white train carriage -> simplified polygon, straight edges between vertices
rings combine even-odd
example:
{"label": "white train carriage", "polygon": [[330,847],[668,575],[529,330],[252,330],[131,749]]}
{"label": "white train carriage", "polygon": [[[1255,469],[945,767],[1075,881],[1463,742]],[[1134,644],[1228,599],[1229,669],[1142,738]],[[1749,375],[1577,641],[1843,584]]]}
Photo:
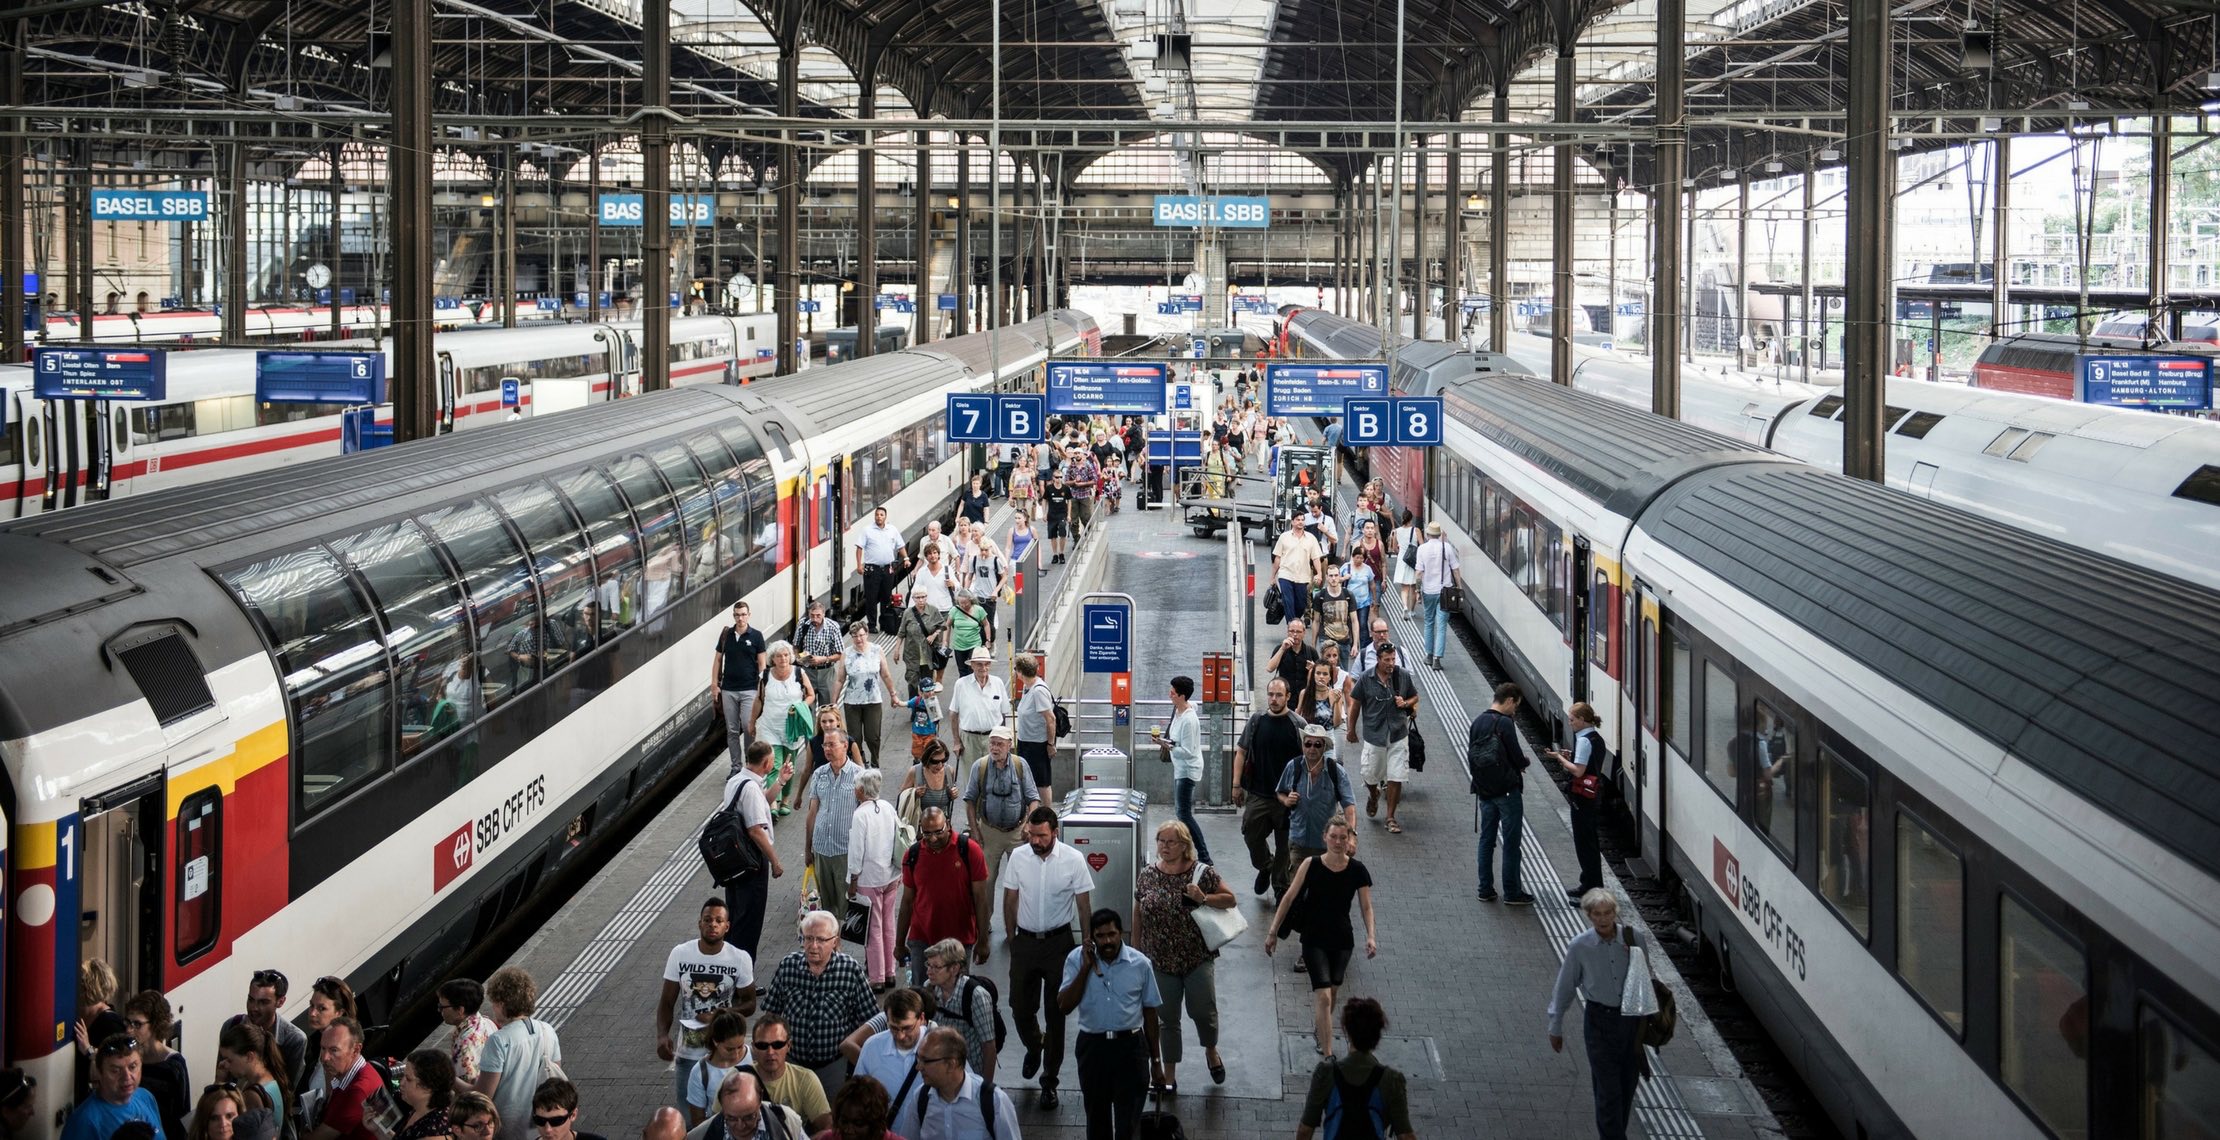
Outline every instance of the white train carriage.
{"label": "white train carriage", "polygon": [[[747,598],[766,629],[787,626],[809,597],[840,591],[840,532],[820,505],[882,501],[906,529],[951,510],[963,458],[945,442],[945,395],[1022,379],[1052,353],[1085,351],[1093,321],[1065,312],[1050,320],[744,387],[698,385],[517,425],[24,519],[0,527],[0,807],[7,822],[5,1058],[39,1077],[36,1136],[50,1135],[69,1090],[77,965],[88,955],[109,960],[127,988],[160,987],[181,1014],[182,1047],[195,1071],[212,1071],[216,1034],[257,968],[347,978],[375,1021],[421,997],[629,814],[658,801],[648,792],[713,735],[701,666],[732,601]],[[1000,369],[978,368],[992,335]]]}
{"label": "white train carriage", "polygon": [[1681,886],[1695,926],[1846,1136],[2162,1136],[2206,1134],[2220,1122],[2220,969],[2209,952],[2220,932],[2220,598],[2213,591],[1897,491],[1854,481],[1692,427],[1537,380],[1498,377],[1449,386],[1450,434],[1437,463],[1432,507],[1465,548],[1470,618],[1549,718],[1580,698],[1605,709],[1639,821],[1642,856]]}
{"label": "white train carriage", "polygon": [[[339,305],[339,328],[334,336],[331,306],[250,305],[245,317],[245,336],[248,341],[286,343],[361,337],[392,324],[388,305]],[[223,341],[224,318],[212,310],[153,310],[94,314],[94,343],[184,344]],[[55,344],[82,343],[84,323],[75,313],[49,313],[43,322],[46,342]],[[434,325],[444,330],[476,320],[471,312],[458,310],[435,310]]]}

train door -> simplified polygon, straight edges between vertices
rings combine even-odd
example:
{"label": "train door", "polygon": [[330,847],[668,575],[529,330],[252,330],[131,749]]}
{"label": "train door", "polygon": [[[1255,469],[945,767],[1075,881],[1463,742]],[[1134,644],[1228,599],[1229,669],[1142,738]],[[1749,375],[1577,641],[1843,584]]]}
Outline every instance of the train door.
{"label": "train door", "polygon": [[39,403],[49,444],[44,473],[47,480],[44,501],[46,509],[68,508],[109,497],[113,458],[106,429],[105,402],[90,400],[50,400]]}
{"label": "train door", "polygon": [[1626,749],[1622,754],[1622,766],[1635,785],[1626,791],[1641,830],[1638,851],[1651,867],[1663,868],[1664,766],[1651,758],[1649,748],[1654,741],[1662,750],[1667,732],[1664,718],[1671,714],[1661,706],[1666,691],[1665,662],[1660,655],[1664,648],[1660,627],[1663,616],[1656,596],[1642,581],[1629,576],[1626,609],[1639,634],[1629,637],[1630,663],[1628,682],[1624,687],[1629,711]]}
{"label": "train door", "polygon": [[[123,993],[162,986],[162,850],[166,819],[164,779],[159,773],[110,794],[85,798],[81,805],[82,826],[75,833],[83,844],[79,923],[80,961],[101,957],[113,968]],[[67,850],[57,853],[65,860],[71,856]]]}
{"label": "train door", "polygon": [[1589,667],[1591,659],[1590,614],[1590,543],[1586,538],[1575,536],[1572,540],[1570,584],[1572,588],[1568,590],[1570,606],[1571,679],[1568,691],[1572,702],[1584,702],[1590,699]]}
{"label": "train door", "polygon": [[443,434],[454,431],[455,407],[457,380],[456,369],[450,353],[442,352],[437,355],[437,410],[438,432]]}
{"label": "train door", "polygon": [[12,457],[0,477],[12,483],[14,489],[0,508],[9,517],[19,518],[33,509],[28,502],[34,494],[33,483],[42,477],[44,468],[44,430],[39,403],[26,388],[15,392],[12,405],[4,411],[8,417]]}
{"label": "train door", "polygon": [[828,459],[828,474],[824,484],[824,509],[828,514],[827,525],[819,532],[830,544],[830,573],[828,611],[837,615],[847,610],[843,588],[848,572],[847,557],[849,550],[845,536],[850,523],[848,496],[846,492],[846,455],[834,455]]}
{"label": "train door", "polygon": [[1909,490],[1923,497],[1932,497],[1932,486],[1938,472],[1937,465],[1925,462],[1915,462],[1909,477]]}
{"label": "train door", "polygon": [[620,397],[636,396],[642,391],[641,368],[639,350],[629,331],[624,329],[612,329],[610,366],[612,379],[612,391]]}

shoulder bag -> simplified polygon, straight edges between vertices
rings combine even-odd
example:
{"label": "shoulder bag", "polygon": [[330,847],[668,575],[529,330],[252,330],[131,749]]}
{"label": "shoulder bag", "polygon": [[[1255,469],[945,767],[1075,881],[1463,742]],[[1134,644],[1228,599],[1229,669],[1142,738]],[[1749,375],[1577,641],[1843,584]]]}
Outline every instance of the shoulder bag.
{"label": "shoulder bag", "polygon": [[[1671,989],[1654,977],[1646,944],[1638,944],[1640,954],[1631,959],[1621,997],[1621,1014],[1644,1017],[1640,1032],[1640,1043],[1660,1049],[1671,1040],[1677,1027],[1677,1001]],[[1625,935],[1630,945],[1637,945],[1633,929],[1627,926]]]}
{"label": "shoulder bag", "polygon": [[[1223,909],[1196,902],[1191,906],[1190,914],[1200,932],[1205,946],[1214,953],[1247,931],[1248,922],[1237,907]],[[1199,883],[1201,871],[1209,865],[1198,863],[1191,872],[1190,883]]]}

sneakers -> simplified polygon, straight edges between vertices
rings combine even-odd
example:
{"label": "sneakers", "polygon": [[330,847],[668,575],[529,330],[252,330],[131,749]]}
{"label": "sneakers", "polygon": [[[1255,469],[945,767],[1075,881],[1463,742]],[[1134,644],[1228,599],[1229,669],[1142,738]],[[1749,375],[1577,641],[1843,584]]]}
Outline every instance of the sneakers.
{"label": "sneakers", "polygon": [[1272,886],[1270,868],[1258,872],[1254,882],[1253,893],[1261,898]]}
{"label": "sneakers", "polygon": [[1494,903],[1501,897],[1492,889],[1483,888],[1476,891],[1476,900],[1485,903]]}
{"label": "sneakers", "polygon": [[1532,895],[1524,892],[1506,893],[1503,899],[1504,904],[1508,906],[1531,906],[1536,901]]}

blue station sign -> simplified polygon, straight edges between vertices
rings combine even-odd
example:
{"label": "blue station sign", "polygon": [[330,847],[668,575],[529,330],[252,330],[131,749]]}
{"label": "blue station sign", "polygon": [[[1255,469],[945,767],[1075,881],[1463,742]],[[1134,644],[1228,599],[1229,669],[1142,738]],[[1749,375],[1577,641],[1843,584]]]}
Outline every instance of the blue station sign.
{"label": "blue station sign", "polygon": [[386,403],[387,375],[386,359],[381,352],[340,352],[265,350],[256,353],[255,393],[258,403],[324,403],[358,405]]}
{"label": "blue station sign", "polygon": [[1083,672],[1089,674],[1130,672],[1131,609],[1122,603],[1084,603],[1082,619],[1084,633]]}
{"label": "blue station sign", "polygon": [[161,400],[166,397],[166,350],[136,347],[127,349],[71,348],[37,348],[33,350],[34,394],[38,399],[107,399],[141,401]]}
{"label": "blue station sign", "polygon": [[1091,359],[1050,361],[1046,365],[1048,411],[1053,414],[1155,415],[1164,413],[1168,365],[1161,363]]}
{"label": "blue station sign", "polygon": [[[641,194],[602,194],[599,200],[599,221],[602,226],[627,227],[644,227],[645,209],[645,196]],[[711,219],[711,206],[708,201],[674,196],[669,201],[669,224],[674,225],[709,226]]]}
{"label": "blue station sign", "polygon": [[1329,364],[1270,362],[1265,366],[1266,413],[1273,416],[1341,417],[1345,401],[1353,397],[1383,397],[1388,394],[1387,367],[1379,363],[1336,362]]}
{"label": "blue station sign", "polygon": [[90,208],[93,221],[199,222],[209,220],[209,194],[199,191],[96,189],[91,191]]}
{"label": "blue station sign", "polygon": [[2100,405],[2174,411],[2210,409],[2213,405],[2212,359],[2202,357],[2151,355],[2126,355],[2122,356],[2084,356],[2079,358],[2077,397],[2081,402]]}
{"label": "blue station sign", "polygon": [[1153,224],[1158,227],[1198,228],[1205,226],[1220,228],[1267,228],[1269,224],[1269,198],[1261,196],[1230,196],[1156,195],[1154,199]]}

